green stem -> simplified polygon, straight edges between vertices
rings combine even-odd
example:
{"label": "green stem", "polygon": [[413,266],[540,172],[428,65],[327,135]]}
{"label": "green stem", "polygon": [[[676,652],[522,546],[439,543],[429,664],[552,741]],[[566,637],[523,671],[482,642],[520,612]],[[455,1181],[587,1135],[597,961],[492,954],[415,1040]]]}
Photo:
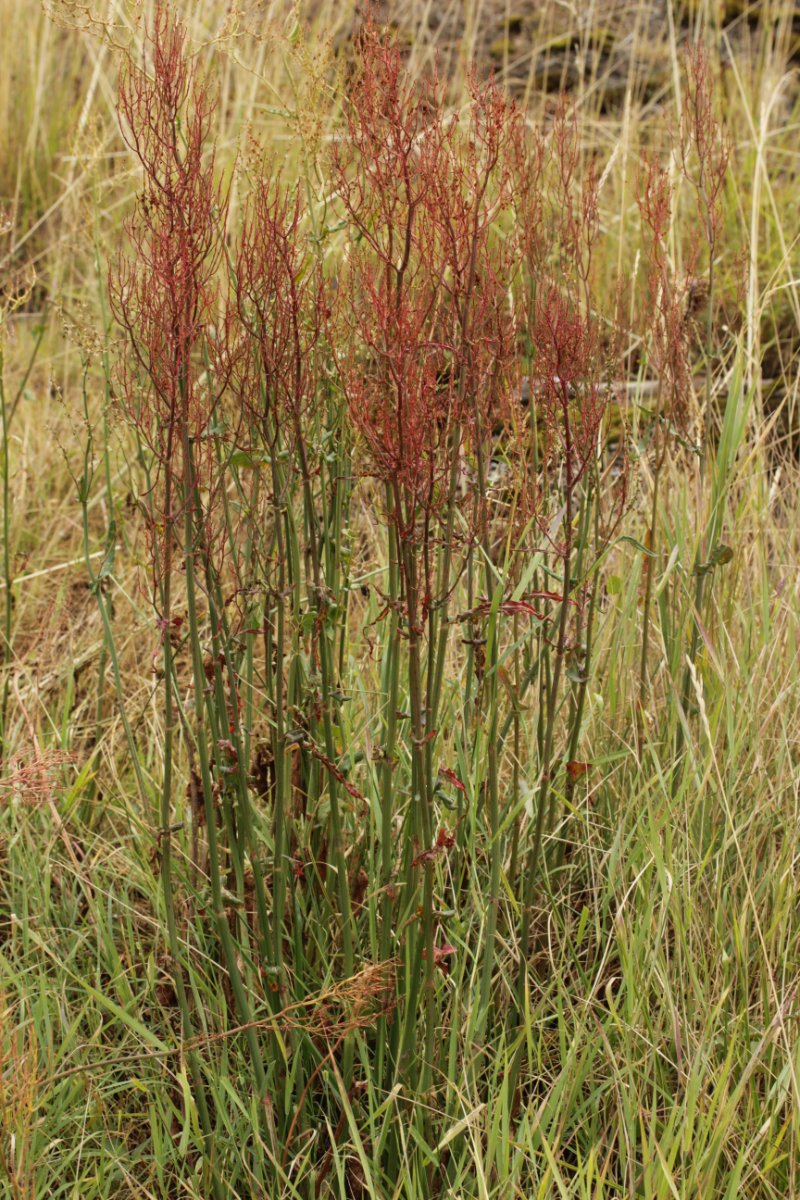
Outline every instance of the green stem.
{"label": "green stem", "polygon": [[196,726],[195,737],[202,784],[209,854],[209,872],[211,884],[213,912],[240,1022],[247,1027],[246,1036],[255,1078],[257,1094],[261,1099],[266,1093],[266,1077],[256,1030],[252,1026],[252,1012],[245,990],[238,962],[237,951],[228,921],[224,902],[220,868],[213,781],[209,761],[208,737],[203,717],[206,679],[203,663],[200,631],[197,613],[193,516],[194,498],[197,492],[191,441],[184,421],[182,431],[184,460],[187,477],[184,501],[184,560],[186,584],[188,636],[192,659]]}
{"label": "green stem", "polygon": [[528,856],[523,892],[523,914],[520,944],[522,957],[519,982],[518,1005],[521,1014],[527,965],[532,905],[535,897],[541,853],[545,817],[551,785],[551,777],[556,711],[566,647],[567,622],[570,596],[570,578],[572,553],[573,489],[568,460],[567,472],[564,526],[565,545],[561,555],[563,575],[559,628],[552,677],[547,684],[546,712],[542,761],[542,781],[539,792],[537,813],[533,844]]}

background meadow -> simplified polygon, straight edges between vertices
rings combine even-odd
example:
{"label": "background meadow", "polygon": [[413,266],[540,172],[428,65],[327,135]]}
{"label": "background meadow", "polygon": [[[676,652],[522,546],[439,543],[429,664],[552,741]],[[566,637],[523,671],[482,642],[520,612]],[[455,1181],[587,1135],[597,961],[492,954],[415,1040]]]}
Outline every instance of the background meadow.
{"label": "background meadow", "polygon": [[798,823],[800,791],[798,461],[800,18],[792,2],[404,3],[385,9],[204,0],[170,9],[151,3],[0,0],[0,374],[2,410],[2,664],[0,708],[0,1169],[8,1197],[654,1197],[782,1197],[800,1194]]}

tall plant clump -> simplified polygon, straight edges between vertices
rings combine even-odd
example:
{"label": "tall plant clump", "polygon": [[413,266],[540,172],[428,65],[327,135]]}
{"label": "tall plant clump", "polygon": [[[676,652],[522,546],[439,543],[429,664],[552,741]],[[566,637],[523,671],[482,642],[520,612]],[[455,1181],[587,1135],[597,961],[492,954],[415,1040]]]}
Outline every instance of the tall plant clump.
{"label": "tall plant clump", "polygon": [[[573,111],[562,101],[538,134],[495,86],[470,79],[463,106],[450,109],[442,81],[412,82],[397,47],[368,20],[357,40],[357,64],[318,212],[255,152],[246,157],[241,225],[234,229],[215,163],[212,89],[187,52],[181,26],[159,5],[146,43],[148,62],[123,71],[119,103],[123,132],[144,180],[109,278],[112,310],[124,333],[118,407],[137,442],[160,670],[164,748],[156,836],[171,960],[213,1181],[216,1106],[208,1101],[180,912],[192,913],[191,936],[222,969],[218,1001],[226,1033],[237,1038],[255,1098],[253,1169],[262,1186],[295,1171],[306,1152],[324,1180],[346,1121],[363,1094],[415,1096],[419,1137],[430,1142],[437,1104],[457,1109],[453,1070],[469,1054],[471,1088],[482,1095],[494,1038],[517,1039],[508,1092],[517,1088],[527,1047],[519,1033],[528,1012],[546,907],[575,870],[574,818],[593,770],[586,744],[602,563],[628,507],[625,445],[611,466],[603,454],[622,361],[623,335],[597,298],[600,180]],[[664,172],[652,165],[642,192],[652,359],[660,374],[655,433],[660,471],[667,427],[689,388],[679,293],[665,253],[673,192]],[[639,699],[644,711],[653,587],[648,559]],[[389,1178],[406,1153],[402,1134],[377,1135]],[[337,1131],[325,1153],[316,1153],[320,1110]],[[702,171],[697,194],[717,203]]]}
{"label": "tall plant clump", "polygon": [[[348,977],[367,949],[352,902],[359,862],[372,859],[349,815],[365,800],[344,771],[342,667],[348,652],[346,536],[351,485],[347,429],[351,429],[385,525],[381,746],[377,777],[377,958],[398,963],[399,1021],[379,1024],[377,1057],[387,1082],[397,1073],[426,1091],[436,1066],[437,974],[454,952],[440,916],[443,855],[458,842],[467,870],[485,843],[489,867],[475,1038],[482,1039],[492,1001],[503,874],[518,888],[526,936],[540,847],[553,819],[552,777],[563,679],[587,610],[583,587],[599,434],[605,406],[600,380],[606,358],[591,303],[591,247],[596,223],[594,182],[575,194],[576,127],[560,114],[548,164],[529,142],[521,116],[494,86],[472,82],[462,112],[448,112],[441,83],[411,84],[397,50],[369,23],[359,41],[359,73],[330,169],[351,236],[334,292],[306,238],[304,208],[280,178],[255,178],[234,250],[228,252],[227,205],[215,175],[210,87],[186,57],[182,30],[159,8],[149,41],[153,71],[129,66],[119,92],[125,137],[143,169],[144,190],[127,225],[128,242],[111,271],[112,308],[126,335],[120,404],[139,441],[155,603],[162,644],[165,745],[159,847],[167,908],[171,912],[176,727],[183,733],[195,822],[205,827],[206,853],[193,840],[194,871],[208,870],[214,915],[236,1013],[246,1032],[260,1090],[275,1067],[252,1027],[252,995],[263,985],[274,1007],[289,998],[289,978],[311,987],[322,944]],[[515,786],[521,769],[520,703],[532,681],[540,690],[542,737],[527,770],[542,772],[533,823],[515,819],[510,841],[501,797],[505,736],[513,722]],[[503,426],[512,433],[508,486],[501,500],[492,481],[493,438]],[[558,212],[557,241],[549,246],[538,225],[521,244],[513,221],[543,212]],[[191,710],[179,700],[177,650],[185,636],[195,694]],[[586,677],[573,689],[567,744],[575,755]],[[520,348],[527,337],[531,368],[527,415],[521,401]],[[453,829],[439,802],[449,788],[461,811]],[[516,670],[513,688],[499,686],[512,645]],[[462,677],[457,719],[448,678],[453,669]],[[231,895],[254,911],[250,921],[229,904]],[[321,921],[312,946],[298,931]],[[552,584],[551,553],[560,566],[561,590]],[[458,907],[464,884],[453,883],[449,900]],[[520,853],[520,829],[530,838],[527,858]]]}

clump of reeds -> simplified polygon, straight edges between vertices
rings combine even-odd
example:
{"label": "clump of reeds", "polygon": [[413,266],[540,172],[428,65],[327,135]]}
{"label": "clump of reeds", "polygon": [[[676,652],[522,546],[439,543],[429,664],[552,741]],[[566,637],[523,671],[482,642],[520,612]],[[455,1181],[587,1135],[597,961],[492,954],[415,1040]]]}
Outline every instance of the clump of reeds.
{"label": "clump of reeds", "polygon": [[[318,1109],[332,1103],[324,1081],[332,1060],[350,1099],[366,1071],[377,1088],[401,1087],[430,1106],[452,1067],[447,1033],[462,1011],[447,982],[453,968],[478,982],[467,1035],[478,1051],[491,1028],[507,1022],[511,1037],[524,1019],[545,896],[555,895],[570,854],[570,819],[594,769],[583,748],[604,557],[628,518],[626,439],[611,470],[604,455],[609,414],[625,359],[626,333],[601,305],[597,274],[600,178],[582,146],[578,116],[562,102],[547,129],[534,133],[496,86],[472,81],[462,110],[450,111],[436,73],[424,84],[407,77],[397,47],[369,20],[361,32],[342,134],[329,158],[329,201],[347,241],[335,272],[326,259],[326,232],[310,215],[306,193],[267,169],[250,171],[251,191],[236,229],[215,166],[213,89],[187,54],[181,26],[159,6],[148,38],[149,62],[123,73],[119,104],[123,132],[142,170],[142,188],[109,276],[112,311],[125,334],[116,407],[138,443],[165,734],[157,838],[173,975],[211,1162],[215,1114],[207,1102],[175,894],[192,893],[197,926],[210,922],[236,1028],[245,1039],[265,1137],[292,1140],[315,1129]],[[681,293],[667,255],[672,185],[654,161],[640,185],[650,305],[649,354],[659,380],[653,427],[654,496],[645,566],[639,709],[646,706],[659,477],[674,416],[691,386],[681,323]],[[279,1036],[258,1010],[283,1011],[319,990],[319,978],[358,979],[371,962],[381,983],[368,1018],[342,1028],[298,1021]],[[687,116],[696,120],[686,171],[697,191],[710,274],[718,247],[717,199],[726,161],[701,140],[705,68],[694,58]],[[356,663],[369,651],[379,660],[379,695],[362,692]],[[465,905],[484,907],[476,939],[458,940]],[[191,825],[189,872],[178,867],[173,846],[185,821]],[[513,947],[514,977],[498,969],[500,941]],[[368,570],[354,577],[353,545],[361,539]],[[382,1153],[397,1162],[402,1141],[386,1134]]]}

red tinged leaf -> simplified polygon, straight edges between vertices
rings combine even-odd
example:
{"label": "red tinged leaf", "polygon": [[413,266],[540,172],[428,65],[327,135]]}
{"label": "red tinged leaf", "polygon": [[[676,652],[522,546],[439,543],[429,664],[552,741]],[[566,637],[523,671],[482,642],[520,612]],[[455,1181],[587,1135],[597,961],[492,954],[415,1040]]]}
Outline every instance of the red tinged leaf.
{"label": "red tinged leaf", "polygon": [[537,610],[529,603],[521,600],[517,601],[512,601],[501,603],[501,611],[505,614],[509,615],[520,614],[533,616],[539,620],[545,620],[547,616]]}
{"label": "red tinged leaf", "polygon": [[466,795],[466,788],[464,784],[455,772],[447,768],[439,767],[439,776],[446,780],[464,794]]}
{"label": "red tinged leaf", "polygon": [[[526,599],[511,600],[501,602],[499,611],[507,615],[526,615],[534,617],[540,621],[550,620],[548,614],[540,612]],[[463,615],[462,619],[488,615],[492,607],[492,602],[486,598],[482,598],[476,608]],[[542,591],[530,593],[537,598],[551,600],[558,603],[563,603],[564,599],[563,595],[553,592]],[[567,603],[577,608],[577,601],[568,597]]]}
{"label": "red tinged leaf", "polygon": [[439,848],[435,847],[434,848],[423,851],[416,857],[412,861],[412,867],[416,867],[435,859],[440,852]]}
{"label": "red tinged leaf", "polygon": [[438,731],[434,729],[420,739],[415,739],[417,745],[423,746],[431,742],[436,738]]}
{"label": "red tinged leaf", "polygon": [[446,827],[442,826],[438,831],[435,843],[433,847],[421,852],[412,862],[412,868],[433,860],[441,854],[455,845],[455,828],[452,832],[448,831]]}
{"label": "red tinged leaf", "polygon": [[352,798],[366,805],[367,801],[362,792],[354,785],[348,779],[339,767],[327,757],[315,743],[309,739],[306,743],[306,747],[328,772],[345,790]]}
{"label": "red tinged leaf", "polygon": [[[456,948],[447,943],[441,946],[434,946],[433,951],[434,966],[441,971],[445,975],[449,974],[450,966],[448,959],[456,954]],[[422,954],[423,959],[427,959],[427,954],[424,948]]]}
{"label": "red tinged leaf", "polygon": [[574,783],[589,772],[591,765],[589,762],[571,760],[566,763],[566,768],[569,779]]}

